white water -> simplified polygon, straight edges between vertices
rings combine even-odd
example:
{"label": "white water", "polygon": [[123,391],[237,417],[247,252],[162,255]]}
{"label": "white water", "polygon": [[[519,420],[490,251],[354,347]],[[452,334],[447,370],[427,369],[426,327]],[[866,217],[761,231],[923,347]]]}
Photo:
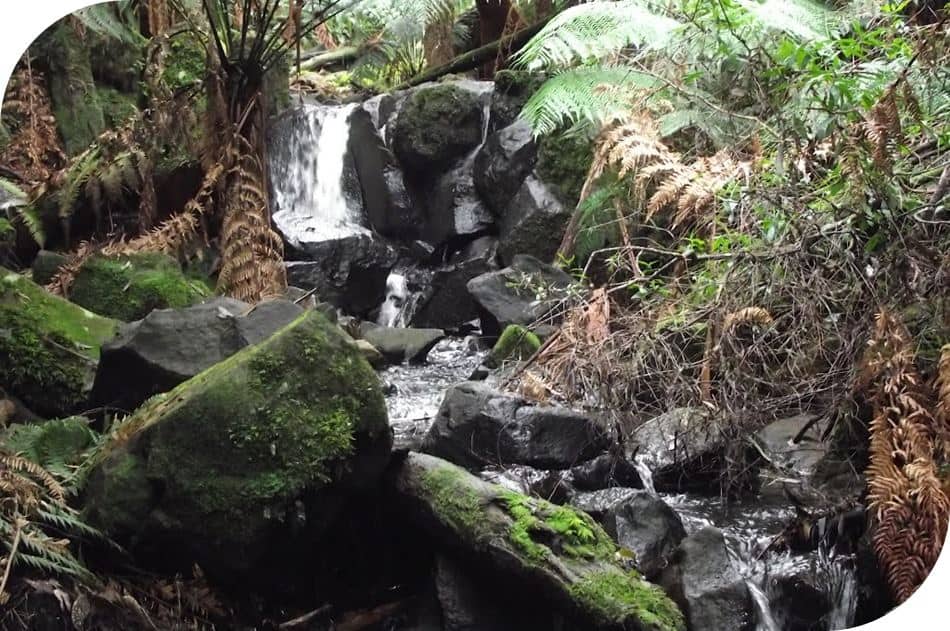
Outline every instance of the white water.
{"label": "white water", "polygon": [[405,308],[409,294],[405,276],[396,272],[391,272],[387,278],[386,291],[386,296],[380,310],[377,320],[378,324],[389,327],[406,327]]}
{"label": "white water", "polygon": [[757,620],[756,631],[781,631],[781,628],[775,620],[771,610],[770,601],[766,595],[755,582],[747,579],[746,583],[756,609],[756,616]]}
{"label": "white water", "polygon": [[634,459],[634,466],[640,477],[644,489],[653,497],[658,497],[658,494],[655,488],[651,469],[646,460],[646,456],[642,454],[637,454]]}
{"label": "white water", "polygon": [[359,234],[368,234],[368,230],[361,225],[361,210],[348,201],[343,189],[344,160],[349,134],[348,119],[356,105],[324,106],[308,105],[296,114],[291,133],[277,137],[278,146],[271,149],[272,183],[276,211],[273,216],[275,224],[290,242],[298,246],[302,243],[324,241]]}

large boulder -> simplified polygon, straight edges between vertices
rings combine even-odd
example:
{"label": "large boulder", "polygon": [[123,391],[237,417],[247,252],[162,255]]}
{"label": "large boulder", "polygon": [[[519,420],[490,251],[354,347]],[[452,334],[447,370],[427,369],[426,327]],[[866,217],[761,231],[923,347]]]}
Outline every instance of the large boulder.
{"label": "large boulder", "polygon": [[517,254],[527,254],[544,261],[554,260],[562,237],[572,214],[572,210],[562,204],[548,186],[532,176],[528,176],[502,214],[500,229],[499,254],[503,262],[510,263]]}
{"label": "large boulder", "polygon": [[675,549],[686,536],[686,532],[678,515],[661,499],[645,491],[639,491],[615,504],[607,510],[602,523],[607,531],[619,545],[634,552],[637,566],[641,573],[650,578],[656,577],[666,566]]}
{"label": "large boulder", "polygon": [[373,346],[390,362],[399,364],[407,361],[413,363],[422,363],[435,344],[445,337],[445,332],[440,329],[422,329],[379,326],[371,326],[362,331],[362,338]]}
{"label": "large boulder", "polygon": [[535,166],[537,153],[532,130],[526,122],[520,120],[488,136],[484,144],[476,155],[474,173],[474,185],[479,194],[491,210],[498,216],[504,215],[509,203],[518,191],[525,179]]}
{"label": "large boulder", "polygon": [[731,562],[722,531],[708,526],[684,539],[674,553],[670,564],[663,572],[659,582],[671,597],[681,608],[687,619],[690,629],[706,631],[751,631],[755,622],[750,594],[746,583]]}
{"label": "large boulder", "polygon": [[142,406],[104,447],[87,482],[84,518],[123,544],[145,565],[180,568],[198,564],[215,577],[265,581],[306,555],[339,512],[346,496],[372,487],[388,462],[392,439],[378,378],[356,348],[318,312],[307,312],[262,343],[248,347]]}
{"label": "large boulder", "polygon": [[480,275],[467,283],[468,291],[478,305],[483,333],[488,336],[498,336],[507,325],[516,324],[527,326],[551,312],[558,305],[573,281],[571,277],[562,270],[526,255],[513,256],[510,266],[501,270]]}
{"label": "large boulder", "polygon": [[37,254],[31,266],[32,272],[32,280],[39,285],[46,285],[50,283],[60,270],[68,261],[67,256],[59,252],[47,250],[40,250]]}
{"label": "large boulder", "polygon": [[492,131],[506,127],[516,122],[521,111],[528,100],[541,86],[547,78],[544,73],[505,69],[496,73],[494,77],[495,86],[492,96],[490,108]]}
{"label": "large boulder", "polygon": [[380,305],[385,297],[386,281],[398,258],[397,252],[390,245],[368,235],[359,234],[338,239],[306,244],[301,252],[308,260],[287,262],[288,284],[307,289],[314,289],[318,298],[354,315],[364,315]]}
{"label": "large boulder", "polygon": [[493,228],[495,221],[493,214],[485,205],[475,188],[474,180],[475,156],[469,156],[458,165],[442,175],[426,193],[426,218],[423,236],[429,242],[436,245],[448,245],[486,234]]}
{"label": "large boulder", "polygon": [[104,345],[91,397],[96,404],[132,411],[153,395],[167,391],[236,353],[246,346],[259,343],[300,315],[304,309],[288,301],[273,301],[261,303],[255,307],[234,299],[220,297],[196,306],[183,309],[156,310],[141,320],[121,327],[119,336]]}
{"label": "large boulder", "polygon": [[352,156],[358,177],[367,218],[371,227],[383,236],[404,241],[412,241],[421,235],[422,214],[413,201],[405,185],[403,174],[378,130],[378,118],[382,113],[382,99],[375,98],[371,107],[368,101],[352,113],[350,120],[350,132],[347,151]]}
{"label": "large boulder", "polygon": [[493,237],[485,237],[477,238],[455,254],[447,265],[435,271],[429,283],[424,297],[412,319],[412,326],[431,327],[455,330],[478,317],[478,308],[467,288],[467,283],[474,278],[483,274],[497,270],[497,240]]}
{"label": "large boulder", "polygon": [[45,417],[64,417],[83,410],[87,406],[102,344],[113,338],[118,328],[118,322],[98,315],[48,293],[24,277],[0,267],[0,383],[7,392],[21,400],[31,410]]}
{"label": "large boulder", "polygon": [[450,169],[454,161],[470,152],[481,142],[484,128],[484,108],[481,95],[462,84],[445,83],[437,85],[426,85],[412,91],[401,106],[391,132],[391,145],[402,167],[413,177],[429,177],[435,173],[443,173]]}
{"label": "large boulder", "polygon": [[548,612],[557,612],[570,621],[566,628],[587,628],[662,631],[685,629],[682,615],[674,604],[655,586],[642,579],[635,570],[625,568],[617,558],[617,547],[597,524],[584,513],[523,495],[483,481],[450,463],[431,456],[409,453],[399,465],[393,468],[390,483],[409,520],[429,535],[437,548],[471,566],[491,572],[508,585],[526,604],[543,605]]}
{"label": "large boulder", "polygon": [[628,442],[629,458],[639,457],[652,471],[655,488],[661,491],[705,490],[713,486],[717,488],[724,461],[725,439],[707,412],[701,408],[676,408],[645,422],[634,430]]}
{"label": "large boulder", "polygon": [[213,292],[203,281],[186,278],[176,260],[163,254],[144,253],[118,257],[93,256],[82,264],[69,290],[69,300],[96,313],[127,322],[141,319],[155,309],[187,307],[203,300]]}
{"label": "large boulder", "polygon": [[423,444],[423,451],[446,459],[471,469],[477,469],[489,464],[520,464],[545,469],[567,469],[581,462],[592,459],[605,450],[609,444],[607,436],[594,420],[578,412],[566,408],[534,405],[520,397],[495,390],[481,382],[465,382],[449,389]]}

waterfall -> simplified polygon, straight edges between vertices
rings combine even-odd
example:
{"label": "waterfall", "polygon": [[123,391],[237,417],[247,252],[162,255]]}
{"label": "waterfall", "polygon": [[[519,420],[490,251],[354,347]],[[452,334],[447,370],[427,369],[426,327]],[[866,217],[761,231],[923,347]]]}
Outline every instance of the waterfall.
{"label": "waterfall", "polygon": [[306,105],[293,112],[288,120],[283,122],[274,135],[270,153],[272,194],[276,211],[273,215],[275,225],[293,245],[299,246],[303,242],[319,242],[369,232],[361,224],[361,209],[347,198],[343,186],[344,161],[349,135],[349,117],[356,105],[330,106]]}
{"label": "waterfall", "polygon": [[634,457],[634,466],[640,477],[644,490],[654,497],[658,497],[653,480],[652,471],[646,460],[646,456],[642,454],[639,454]]}
{"label": "waterfall", "polygon": [[377,320],[378,324],[389,327],[405,326],[405,306],[409,293],[405,276],[396,272],[391,272],[387,279],[385,300],[381,306]]}
{"label": "waterfall", "polygon": [[771,608],[770,600],[759,586],[753,580],[747,580],[746,584],[753,601],[755,608],[757,622],[756,627],[756,631],[781,631],[781,628],[774,618]]}
{"label": "waterfall", "polygon": [[827,616],[827,631],[836,631],[849,628],[853,623],[856,612],[858,593],[856,573],[852,566],[835,560],[832,555],[820,549],[818,557],[818,569],[816,573],[820,583],[828,597],[832,607]]}

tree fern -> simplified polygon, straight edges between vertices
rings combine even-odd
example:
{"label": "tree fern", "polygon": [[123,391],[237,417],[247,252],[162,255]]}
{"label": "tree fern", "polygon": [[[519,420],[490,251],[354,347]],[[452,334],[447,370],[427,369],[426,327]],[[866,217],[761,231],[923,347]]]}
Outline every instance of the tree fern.
{"label": "tree fern", "polygon": [[834,36],[842,23],[843,16],[830,8],[812,0],[738,0],[738,4],[744,8],[757,23],[764,27],[780,31],[801,40],[811,41],[826,40]]}
{"label": "tree fern", "polygon": [[533,70],[544,68],[561,67],[601,60],[633,45],[646,49],[663,47],[669,40],[672,34],[681,25],[678,21],[651,10],[650,3],[636,0],[621,0],[617,2],[598,1],[574,6],[555,17],[514,56],[514,65]]}
{"label": "tree fern", "polygon": [[102,36],[115,39],[132,44],[143,44],[146,40],[139,32],[134,20],[135,16],[134,11],[127,11],[129,3],[125,2],[107,2],[83,8],[72,14],[88,29]]}
{"label": "tree fern", "polygon": [[563,71],[546,81],[524,106],[521,115],[532,127],[537,135],[549,134],[566,125],[582,122],[597,124],[630,107],[630,94],[633,88],[648,88],[655,85],[655,79],[625,66],[609,67],[584,67]]}

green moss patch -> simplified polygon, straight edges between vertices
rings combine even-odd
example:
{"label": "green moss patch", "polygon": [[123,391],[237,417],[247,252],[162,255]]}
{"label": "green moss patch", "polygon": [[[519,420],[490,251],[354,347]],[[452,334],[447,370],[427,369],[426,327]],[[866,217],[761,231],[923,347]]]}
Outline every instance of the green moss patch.
{"label": "green moss patch", "polygon": [[0,382],[39,415],[66,416],[84,406],[93,378],[101,344],[115,336],[118,322],[98,316],[78,306],[51,295],[24,277],[0,268]]}
{"label": "green moss patch", "polygon": [[557,134],[542,137],[538,143],[538,156],[536,169],[540,178],[551,187],[566,206],[574,207],[577,203],[593,158],[593,144],[591,140],[582,136]]}
{"label": "green moss patch", "polygon": [[424,490],[431,496],[437,513],[455,529],[460,531],[472,533],[477,532],[484,507],[479,496],[465,484],[462,471],[454,468],[442,468],[426,472],[423,477]]}
{"label": "green moss patch", "polygon": [[507,360],[524,360],[533,355],[541,347],[541,340],[537,335],[522,326],[513,324],[506,327],[491,351],[489,359],[492,366],[497,366]]}
{"label": "green moss patch", "polygon": [[618,570],[595,573],[574,584],[571,588],[571,593],[574,598],[589,609],[600,613],[605,622],[619,621],[632,616],[637,618],[646,628],[658,631],[676,631],[685,629],[685,622],[682,613],[660,588],[645,581],[635,572],[623,572]]}
{"label": "green moss patch", "polygon": [[213,293],[205,282],[186,278],[176,260],[160,254],[138,254],[119,258],[93,257],[83,264],[70,290],[70,300],[96,313],[128,322],[141,319],[154,309],[187,307],[200,301]]}

